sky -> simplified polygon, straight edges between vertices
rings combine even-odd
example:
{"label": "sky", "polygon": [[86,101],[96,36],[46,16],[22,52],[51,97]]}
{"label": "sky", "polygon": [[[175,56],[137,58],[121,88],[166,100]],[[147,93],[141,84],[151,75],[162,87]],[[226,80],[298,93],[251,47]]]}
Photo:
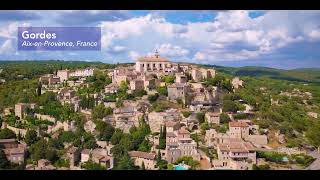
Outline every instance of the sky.
{"label": "sky", "polygon": [[[153,54],[157,49],[160,55],[176,62],[186,62],[227,66],[264,66],[284,69],[305,68],[320,68],[320,11],[277,11],[273,10],[263,11],[259,10],[201,11],[186,10],[168,11],[154,11],[142,10],[120,11],[73,10],[63,11],[24,11],[0,11],[0,60],[70,60],[99,61],[107,63],[115,63],[134,62],[139,57]],[[102,27],[101,51],[17,51],[17,29],[22,26],[53,27]]]}

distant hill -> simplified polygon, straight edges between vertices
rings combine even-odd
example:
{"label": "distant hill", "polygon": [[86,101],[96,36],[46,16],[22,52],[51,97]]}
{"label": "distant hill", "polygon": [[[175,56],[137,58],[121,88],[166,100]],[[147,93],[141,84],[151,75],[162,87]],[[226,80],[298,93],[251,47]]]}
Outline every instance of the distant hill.
{"label": "distant hill", "polygon": [[[285,80],[302,82],[315,83],[320,83],[320,68],[302,68],[290,70],[277,69],[273,68],[263,67],[248,66],[242,67],[231,67],[215,66],[211,66],[218,70],[228,74],[231,74],[237,76],[241,76],[262,77],[268,77],[274,79],[278,79]],[[205,65],[208,66],[210,65]]]}

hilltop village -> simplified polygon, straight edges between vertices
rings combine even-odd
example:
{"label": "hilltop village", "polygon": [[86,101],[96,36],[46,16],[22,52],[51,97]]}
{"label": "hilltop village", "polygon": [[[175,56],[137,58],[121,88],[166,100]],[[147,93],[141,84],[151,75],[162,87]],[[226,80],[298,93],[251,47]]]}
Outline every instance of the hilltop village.
{"label": "hilltop village", "polygon": [[[264,169],[302,169],[297,164],[288,162],[297,162],[302,159],[311,163],[314,159],[301,148],[280,146],[286,143],[285,135],[281,131],[273,132],[271,137],[268,128],[259,126],[253,118],[257,112],[255,108],[246,100],[228,96],[246,86],[246,82],[238,77],[222,78],[214,68],[184,63],[176,63],[160,56],[157,52],[151,56],[140,57],[134,65],[121,65],[108,69],[100,69],[89,67],[82,69],[62,69],[50,74],[43,75],[39,78],[36,92],[39,100],[35,103],[20,102],[11,107],[4,107],[2,114],[1,134],[5,137],[0,139],[0,144],[3,148],[3,154],[10,163],[20,164],[22,169],[33,170],[63,170],[102,169],[109,170],[114,169],[181,170],[194,169],[213,170],[224,169],[241,170]],[[312,98],[312,94],[308,92],[301,92],[297,89],[291,92],[282,92],[280,96],[300,96]],[[308,115],[313,118],[318,118],[318,113],[309,111]],[[279,104],[279,100],[271,99],[271,104]]]}

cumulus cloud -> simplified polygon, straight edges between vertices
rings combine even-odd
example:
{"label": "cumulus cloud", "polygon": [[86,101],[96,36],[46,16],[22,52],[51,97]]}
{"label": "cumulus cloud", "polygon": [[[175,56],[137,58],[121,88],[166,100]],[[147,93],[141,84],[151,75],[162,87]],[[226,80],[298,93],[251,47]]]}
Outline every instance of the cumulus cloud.
{"label": "cumulus cloud", "polygon": [[182,48],[183,47],[173,45],[169,43],[165,44],[160,44],[162,45],[155,47],[158,49],[159,53],[160,53],[164,56],[173,57],[183,57],[188,55],[189,54],[189,50]]}
{"label": "cumulus cloud", "polygon": [[[138,15],[134,15],[127,11],[62,11],[57,12],[49,11],[40,11],[35,13],[39,15],[44,19],[49,19],[53,22],[60,24],[75,24],[96,25],[102,27],[102,57],[106,52],[118,59],[135,59],[139,56],[147,55],[152,51],[152,55],[156,47],[162,56],[166,56],[177,60],[198,61],[212,63],[219,61],[248,60],[255,58],[261,58],[267,56],[274,56],[284,58],[289,55],[292,59],[293,54],[284,54],[289,51],[281,51],[289,47],[292,48],[301,43],[316,43],[320,41],[320,11],[260,11],[258,16],[252,16],[253,11],[224,11],[212,12],[216,16],[210,20],[202,21],[195,20],[184,23],[180,23],[176,18],[174,23],[171,19],[175,12],[171,12],[169,16],[164,13],[155,13],[152,11],[148,14]],[[16,36],[17,22],[13,22],[9,24],[2,25],[0,29],[0,38],[4,38],[3,42],[8,39],[12,39]],[[183,13],[196,13],[192,11]],[[185,14],[187,18],[189,14]]]}
{"label": "cumulus cloud", "polygon": [[138,52],[134,51],[129,51],[128,56],[129,56],[131,60],[135,60],[139,58],[140,56],[140,54]]}
{"label": "cumulus cloud", "polygon": [[112,54],[116,54],[125,52],[126,50],[127,52],[127,48],[125,46],[121,46],[118,45],[114,46],[108,49],[108,52]]}

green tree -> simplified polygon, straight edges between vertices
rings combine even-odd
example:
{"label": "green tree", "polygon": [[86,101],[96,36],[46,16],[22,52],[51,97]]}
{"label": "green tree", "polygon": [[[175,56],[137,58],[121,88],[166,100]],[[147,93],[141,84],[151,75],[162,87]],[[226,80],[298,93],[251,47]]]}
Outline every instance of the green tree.
{"label": "green tree", "polygon": [[171,75],[167,75],[167,76],[162,77],[162,81],[163,81],[168,84],[170,84],[174,83],[175,79],[175,76]]}
{"label": "green tree", "polygon": [[157,101],[158,97],[159,97],[158,93],[157,93],[153,95],[149,95],[148,98],[149,102],[152,103],[156,101]]}
{"label": "green tree", "polygon": [[25,139],[26,144],[30,146],[32,144],[39,140],[37,134],[38,133],[34,130],[29,130],[26,132]]}
{"label": "green tree", "polygon": [[15,139],[16,137],[15,133],[11,130],[7,128],[0,130],[0,139]]}
{"label": "green tree", "polygon": [[312,125],[309,129],[306,134],[306,136],[312,145],[317,146],[315,147],[320,147],[320,123],[319,122],[315,123],[313,126]]}
{"label": "green tree", "polygon": [[167,96],[168,95],[167,86],[163,86],[165,87],[159,87],[158,86],[157,91],[160,95]]}
{"label": "green tree", "polygon": [[110,141],[110,140],[112,136],[115,131],[115,129],[111,124],[104,122],[100,120],[96,122],[96,129],[99,133],[98,138],[101,140],[106,141]]}
{"label": "green tree", "polygon": [[106,170],[106,167],[103,166],[94,162],[91,160],[89,160],[89,161],[83,164],[82,167],[87,170]]}
{"label": "green tree", "polygon": [[223,103],[223,112],[236,112],[238,111],[238,107],[236,103],[234,101],[230,100],[224,100]]}
{"label": "green tree", "polygon": [[165,126],[161,126],[160,131],[159,141],[159,145],[156,147],[159,149],[165,149],[166,145],[166,128]]}
{"label": "green tree", "polygon": [[117,161],[115,168],[113,169],[120,170],[132,170],[136,169],[134,165],[134,163],[130,156],[126,153],[123,157],[120,158],[118,162]]}
{"label": "green tree", "polygon": [[183,112],[182,113],[185,118],[188,118],[192,113],[189,111],[185,111]]}
{"label": "green tree", "polygon": [[107,107],[107,109],[102,102],[101,104],[100,104],[93,108],[92,113],[92,117],[94,120],[98,119],[102,119],[106,116],[112,114],[113,111],[111,107]]}
{"label": "green tree", "polygon": [[203,123],[205,120],[205,114],[201,112],[197,112],[199,113],[196,113],[196,117],[199,122],[199,124]]}
{"label": "green tree", "polygon": [[0,148],[0,169],[8,169],[10,167],[10,163],[7,158],[3,150]]}
{"label": "green tree", "polygon": [[119,144],[120,142],[120,141],[124,135],[122,131],[119,129],[115,129],[115,131],[112,136],[110,140],[113,145]]}
{"label": "green tree", "polygon": [[229,122],[230,121],[230,117],[225,113],[221,113],[220,116],[220,123],[224,124]]}
{"label": "green tree", "polygon": [[41,96],[41,93],[42,85],[40,81],[37,86],[37,96]]}

